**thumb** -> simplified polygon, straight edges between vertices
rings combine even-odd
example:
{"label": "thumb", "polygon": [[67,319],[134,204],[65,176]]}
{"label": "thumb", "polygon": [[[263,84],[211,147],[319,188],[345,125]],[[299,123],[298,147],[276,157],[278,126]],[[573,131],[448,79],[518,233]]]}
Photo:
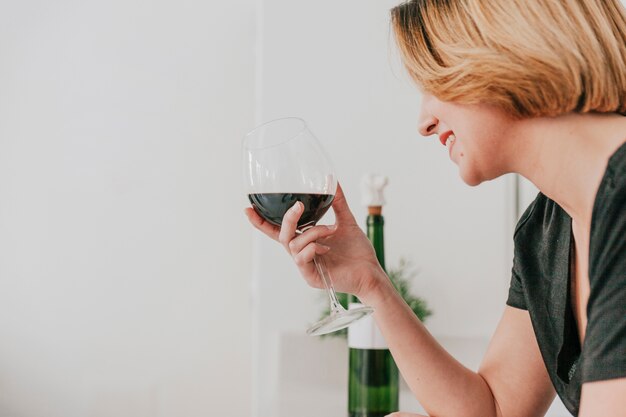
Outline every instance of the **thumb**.
{"label": "thumb", "polygon": [[337,190],[332,205],[333,210],[335,214],[336,219],[338,223],[356,223],[354,216],[349,207],[346,199],[342,189],[339,183],[337,185]]}

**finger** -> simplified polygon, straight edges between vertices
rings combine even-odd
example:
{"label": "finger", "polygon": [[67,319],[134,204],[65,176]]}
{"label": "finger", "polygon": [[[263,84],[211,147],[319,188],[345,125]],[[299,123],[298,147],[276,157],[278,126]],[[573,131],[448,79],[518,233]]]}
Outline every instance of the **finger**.
{"label": "finger", "polygon": [[301,251],[294,256],[294,260],[297,266],[301,267],[301,268],[312,262],[316,254],[318,255],[322,255],[326,253],[330,250],[330,247],[320,244],[313,242],[311,242]]}
{"label": "finger", "polygon": [[337,223],[357,223],[349,207],[346,199],[340,184],[338,184],[336,193],[332,203],[332,207],[336,217]]}
{"label": "finger", "polygon": [[297,201],[285,214],[282,221],[279,235],[278,239],[281,244],[289,251],[288,245],[295,235],[297,228],[297,224],[300,217],[303,211],[303,203]]}
{"label": "finger", "polygon": [[260,216],[258,214],[253,208],[247,207],[244,212],[248,218],[249,222],[257,229],[274,240],[278,240],[280,229],[279,227],[272,224],[267,221]]}
{"label": "finger", "polygon": [[296,237],[289,242],[289,249],[291,254],[294,255],[300,252],[306,246],[311,242],[315,242],[320,239],[332,235],[337,229],[336,224],[331,226],[316,226],[308,230],[301,235]]}

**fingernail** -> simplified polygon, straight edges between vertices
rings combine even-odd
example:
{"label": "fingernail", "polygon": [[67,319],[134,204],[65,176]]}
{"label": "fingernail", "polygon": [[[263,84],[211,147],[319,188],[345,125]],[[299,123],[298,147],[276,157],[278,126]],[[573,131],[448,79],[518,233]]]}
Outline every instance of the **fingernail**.
{"label": "fingernail", "polygon": [[300,212],[302,205],[303,204],[299,201],[298,201],[289,209],[295,213]]}
{"label": "fingernail", "polygon": [[337,228],[338,227],[337,224],[333,224],[333,225],[326,226],[328,227],[328,230],[333,231],[335,231]]}
{"label": "fingernail", "polygon": [[322,244],[319,244],[324,250],[325,251],[327,252],[328,251],[331,249],[330,247]]}

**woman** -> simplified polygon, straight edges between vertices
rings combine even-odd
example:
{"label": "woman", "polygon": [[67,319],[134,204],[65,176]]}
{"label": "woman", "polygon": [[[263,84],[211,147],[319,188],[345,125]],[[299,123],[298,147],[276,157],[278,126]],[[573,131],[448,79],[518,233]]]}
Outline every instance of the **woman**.
{"label": "woman", "polygon": [[266,223],[250,208],[245,211],[254,226],[284,246],[311,287],[323,287],[312,263],[314,254],[324,254],[338,291],[352,293],[376,310],[374,316],[407,383],[427,412],[434,416],[543,416],[557,392],[573,416],[626,416],[626,116],[626,12],[618,0],[446,0],[413,0],[392,9],[393,28],[406,68],[424,94],[418,128],[422,136],[436,135],[446,147],[464,182],[473,186],[515,171],[532,181],[541,192],[519,221],[515,231],[515,253],[510,290],[506,308],[478,372],[470,371],[445,352],[403,302],[378,264],[373,249],[355,221],[340,188],[333,204],[337,222],[333,227],[317,226],[298,236],[294,231],[303,206],[298,203],[285,215],[281,229]]}

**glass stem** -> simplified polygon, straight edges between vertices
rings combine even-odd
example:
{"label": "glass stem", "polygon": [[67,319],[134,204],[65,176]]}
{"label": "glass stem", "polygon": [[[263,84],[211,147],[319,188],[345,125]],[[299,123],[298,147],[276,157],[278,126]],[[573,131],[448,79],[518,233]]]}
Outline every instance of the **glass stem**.
{"label": "glass stem", "polygon": [[325,261],[322,256],[314,255],[314,263],[316,267],[317,271],[323,282],[329,297],[330,304],[330,308],[332,313],[338,312],[344,309],[338,301],[331,279],[330,275],[326,266]]}

